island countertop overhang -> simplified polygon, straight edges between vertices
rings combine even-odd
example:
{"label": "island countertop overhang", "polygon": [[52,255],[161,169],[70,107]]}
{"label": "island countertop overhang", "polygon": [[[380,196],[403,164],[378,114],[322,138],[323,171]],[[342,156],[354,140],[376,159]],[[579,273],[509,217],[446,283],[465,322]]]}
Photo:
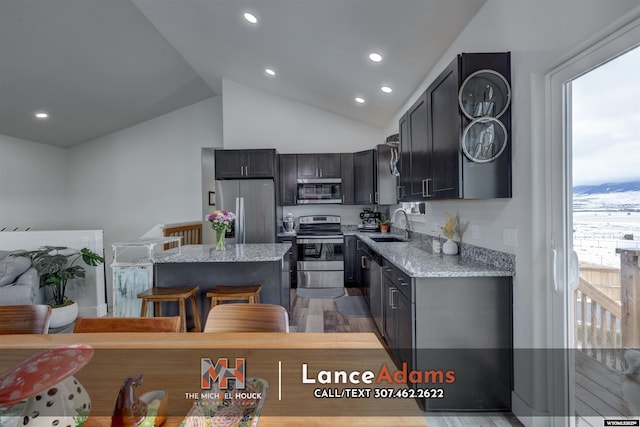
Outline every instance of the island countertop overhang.
{"label": "island countertop overhang", "polygon": [[215,245],[206,244],[182,246],[179,252],[172,250],[154,254],[151,259],[154,264],[165,263],[237,263],[260,262],[274,262],[282,260],[288,253],[291,249],[291,243],[258,243],[254,244],[227,244],[225,251],[217,250]]}

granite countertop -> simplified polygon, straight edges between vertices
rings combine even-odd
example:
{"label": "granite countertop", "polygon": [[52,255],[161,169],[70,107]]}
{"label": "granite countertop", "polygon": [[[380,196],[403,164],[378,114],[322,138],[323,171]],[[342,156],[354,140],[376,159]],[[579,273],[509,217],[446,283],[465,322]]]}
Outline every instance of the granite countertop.
{"label": "granite countertop", "polygon": [[155,263],[189,263],[212,262],[222,262],[226,263],[233,262],[267,262],[280,261],[288,252],[292,248],[290,243],[266,243],[262,244],[227,244],[225,251],[217,251],[214,245],[186,245],[182,246],[179,254],[176,249],[154,254],[152,260]]}
{"label": "granite countertop", "polygon": [[435,254],[424,246],[422,242],[409,241],[403,242],[375,242],[371,237],[385,236],[398,238],[404,240],[402,236],[386,233],[357,232],[346,232],[347,235],[354,235],[361,239],[364,243],[411,277],[418,278],[441,277],[507,277],[514,276],[514,270],[504,269],[466,257]]}

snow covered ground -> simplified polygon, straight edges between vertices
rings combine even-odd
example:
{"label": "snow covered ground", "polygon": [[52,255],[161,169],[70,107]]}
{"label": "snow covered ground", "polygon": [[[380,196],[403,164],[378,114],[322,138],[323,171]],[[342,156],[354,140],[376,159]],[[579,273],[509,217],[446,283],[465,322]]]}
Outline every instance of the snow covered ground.
{"label": "snow covered ground", "polygon": [[578,195],[574,197],[573,233],[574,239],[574,247],[581,262],[598,265],[620,268],[619,256],[615,252],[617,248],[640,248],[640,192],[634,191],[613,193]]}

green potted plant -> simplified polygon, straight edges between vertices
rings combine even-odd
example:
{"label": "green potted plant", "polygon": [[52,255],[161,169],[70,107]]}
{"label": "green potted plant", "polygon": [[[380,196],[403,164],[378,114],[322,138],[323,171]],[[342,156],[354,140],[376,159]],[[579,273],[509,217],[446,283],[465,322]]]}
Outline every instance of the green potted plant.
{"label": "green potted plant", "polygon": [[76,263],[81,260],[85,265],[94,267],[104,263],[104,258],[87,248],[82,248],[80,251],[62,246],[44,246],[36,250],[20,252],[16,255],[28,256],[40,275],[40,287],[50,289],[52,296],[52,300],[49,304],[53,310],[50,327],[59,327],[73,322],[77,316],[78,312],[77,304],[66,296],[67,285],[69,280],[85,277],[86,271],[84,266]]}
{"label": "green potted plant", "polygon": [[383,221],[379,221],[380,232],[385,233],[389,232],[390,224],[390,220],[381,220]]}

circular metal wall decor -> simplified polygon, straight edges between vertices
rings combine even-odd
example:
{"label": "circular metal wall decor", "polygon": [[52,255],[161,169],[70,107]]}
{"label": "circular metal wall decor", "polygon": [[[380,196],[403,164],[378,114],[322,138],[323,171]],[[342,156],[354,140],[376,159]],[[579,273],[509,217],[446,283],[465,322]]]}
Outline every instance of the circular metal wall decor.
{"label": "circular metal wall decor", "polygon": [[465,129],[462,136],[462,148],[465,155],[472,161],[478,163],[487,163],[493,161],[502,154],[507,145],[508,139],[508,135],[506,127],[498,119],[491,117],[482,117],[472,121]]}
{"label": "circular metal wall decor", "polygon": [[511,98],[511,88],[506,78],[501,74],[493,70],[484,69],[475,72],[468,76],[462,84],[459,93],[459,106],[466,117],[472,120],[482,117],[491,117],[498,118],[503,115],[509,106]]}

